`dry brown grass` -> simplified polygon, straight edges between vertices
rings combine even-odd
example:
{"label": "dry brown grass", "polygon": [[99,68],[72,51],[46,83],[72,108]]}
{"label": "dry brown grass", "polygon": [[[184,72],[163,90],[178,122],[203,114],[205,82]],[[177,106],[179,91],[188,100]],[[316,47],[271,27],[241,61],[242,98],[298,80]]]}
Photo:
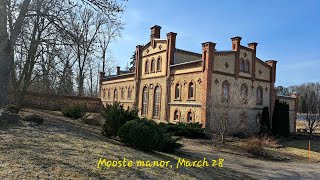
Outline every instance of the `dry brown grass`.
{"label": "dry brown grass", "polygon": [[[280,156],[285,156],[291,159],[291,161],[300,162],[308,162],[309,160],[308,144],[309,142],[308,140],[295,140],[287,141],[289,140],[284,140],[280,142],[283,146],[283,148],[275,148],[277,149],[272,148],[268,148],[268,152],[269,151],[274,154]],[[311,141],[310,160],[312,162],[320,162],[320,142],[318,141],[313,140]]]}
{"label": "dry brown grass", "polygon": [[[176,155],[163,153],[145,153],[126,146],[119,142],[102,136],[101,133],[101,127],[89,125],[84,123],[80,120],[73,120],[62,116],[61,113],[55,113],[44,111],[27,110],[21,113],[27,114],[34,113],[45,116],[45,120],[42,125],[33,127],[25,126],[15,127],[0,131],[0,179],[101,179],[213,179],[211,178],[220,179],[224,178],[231,179],[246,179],[249,177],[241,173],[231,170],[227,167],[221,168],[214,168],[210,167],[206,168],[165,168],[155,167],[151,168],[143,167],[121,168],[107,168],[97,169],[97,163],[100,158],[105,158],[108,160],[117,160],[125,158],[133,161],[142,160],[148,160],[152,161],[159,160],[170,160],[174,166],[178,158],[187,158],[179,154]],[[186,157],[189,159],[195,159],[195,157]]]}
{"label": "dry brown grass", "polygon": [[261,138],[261,139],[263,147],[276,148],[282,147],[282,146],[276,138],[272,136],[264,136],[262,137]]}
{"label": "dry brown grass", "polygon": [[248,152],[249,153],[256,156],[264,156],[265,153],[263,148],[263,144],[261,139],[256,137],[252,137],[247,139],[242,143],[241,148],[242,148]]}

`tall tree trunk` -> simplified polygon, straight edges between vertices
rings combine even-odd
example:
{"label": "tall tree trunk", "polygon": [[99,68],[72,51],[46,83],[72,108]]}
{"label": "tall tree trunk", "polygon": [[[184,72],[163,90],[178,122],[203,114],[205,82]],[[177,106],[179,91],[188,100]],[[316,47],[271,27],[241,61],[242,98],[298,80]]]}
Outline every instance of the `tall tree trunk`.
{"label": "tall tree trunk", "polygon": [[12,28],[10,33],[11,37],[9,37],[8,31],[7,27],[8,21],[7,17],[12,15],[11,14],[7,15],[7,1],[5,0],[0,0],[0,107],[5,106],[6,104],[9,86],[10,78],[10,73],[12,72],[14,63],[13,48],[15,42],[21,31],[21,27],[22,27],[25,16],[27,14],[29,5],[31,0],[24,0],[21,7],[21,10]]}
{"label": "tall tree trunk", "polygon": [[10,75],[12,71],[13,67],[13,48],[11,45],[10,41],[6,38],[0,38],[0,107],[2,107],[6,105],[7,98],[9,87]]}

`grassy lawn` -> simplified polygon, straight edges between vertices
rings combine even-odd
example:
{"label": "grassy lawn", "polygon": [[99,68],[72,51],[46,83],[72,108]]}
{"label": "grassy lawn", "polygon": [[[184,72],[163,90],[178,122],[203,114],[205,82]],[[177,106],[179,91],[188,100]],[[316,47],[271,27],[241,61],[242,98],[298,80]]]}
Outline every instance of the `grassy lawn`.
{"label": "grassy lawn", "polygon": [[[284,141],[279,144],[283,144],[283,148],[268,148],[268,150],[281,156],[286,156],[288,157],[293,161],[309,162],[308,155],[308,145],[309,141],[307,140],[294,140],[290,141]],[[312,140],[311,142],[310,161],[313,162],[320,162],[320,142]]]}
{"label": "grassy lawn", "polygon": [[[221,168],[217,167],[207,167],[201,168],[185,167],[175,168],[178,158],[184,158],[190,160],[201,160],[198,158],[192,157],[177,153],[173,154],[150,152],[142,152],[126,146],[122,143],[118,141],[101,136],[101,127],[84,124],[80,121],[63,117],[60,113],[44,113],[36,111],[41,115],[45,117],[44,125],[32,127],[24,125],[3,130],[0,128],[0,179],[213,179],[211,178],[220,179],[251,179],[241,172],[237,172],[226,167]],[[98,169],[97,165],[100,158],[104,158],[107,160],[120,160],[124,158],[135,162],[139,160],[150,161],[169,161],[174,167],[151,167],[109,168],[105,167]],[[24,111],[25,115],[30,111]]]}

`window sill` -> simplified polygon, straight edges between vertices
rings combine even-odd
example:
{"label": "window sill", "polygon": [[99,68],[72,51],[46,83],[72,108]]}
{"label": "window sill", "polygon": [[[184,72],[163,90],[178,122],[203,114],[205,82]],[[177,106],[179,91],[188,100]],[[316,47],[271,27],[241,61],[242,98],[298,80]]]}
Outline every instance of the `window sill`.
{"label": "window sill", "polygon": [[174,99],[174,101],[181,101],[181,99],[179,97],[178,99]]}
{"label": "window sill", "polygon": [[191,99],[187,99],[187,101],[196,101],[196,99],[194,98],[189,98]]}

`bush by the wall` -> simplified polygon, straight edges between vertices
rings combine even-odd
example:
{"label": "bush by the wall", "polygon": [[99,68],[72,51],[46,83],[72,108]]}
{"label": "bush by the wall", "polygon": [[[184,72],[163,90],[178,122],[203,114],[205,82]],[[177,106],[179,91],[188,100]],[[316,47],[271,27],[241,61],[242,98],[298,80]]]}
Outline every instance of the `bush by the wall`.
{"label": "bush by the wall", "polygon": [[122,126],[120,128],[118,132],[118,135],[123,142],[135,148],[147,151],[154,150],[167,152],[171,152],[180,147],[181,147],[181,144],[177,143],[177,139],[173,139],[170,135],[163,132],[159,127],[157,123],[151,120],[143,119],[136,119],[127,122]]}
{"label": "bush by the wall", "polygon": [[179,136],[191,138],[207,138],[206,133],[205,135],[205,130],[200,123],[179,123],[175,124],[169,123],[170,124],[160,123],[159,125],[161,129],[165,132],[169,133],[175,136]]}
{"label": "bush by the wall", "polygon": [[119,103],[117,102],[112,105],[107,104],[103,112],[102,111],[102,115],[105,119],[105,122],[103,126],[103,129],[102,134],[108,137],[113,136],[117,136],[118,131],[120,127],[128,121],[133,120],[139,118],[138,115],[138,111],[129,109],[130,110],[124,110],[123,106]]}
{"label": "bush by the wall", "polygon": [[62,112],[64,116],[76,119],[84,117],[84,116],[86,112],[84,107],[76,105],[72,106],[63,108],[61,112]]}
{"label": "bush by the wall", "polygon": [[268,107],[264,107],[262,111],[261,124],[260,128],[260,132],[261,134],[265,134],[270,132],[270,124],[269,111]]}

